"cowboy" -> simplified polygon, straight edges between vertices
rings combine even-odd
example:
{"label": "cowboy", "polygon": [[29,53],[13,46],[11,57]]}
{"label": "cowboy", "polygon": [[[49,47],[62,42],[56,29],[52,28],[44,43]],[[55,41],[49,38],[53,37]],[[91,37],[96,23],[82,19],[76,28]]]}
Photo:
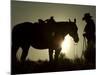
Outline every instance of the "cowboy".
{"label": "cowboy", "polygon": [[86,60],[86,61],[90,62],[95,63],[95,25],[93,19],[92,21],[92,16],[90,16],[90,13],[86,13],[82,19],[82,20],[86,22],[86,25],[84,29],[84,34],[83,35],[85,39],[86,37],[87,41],[87,48],[84,55]]}
{"label": "cowboy", "polygon": [[91,14],[90,13],[86,13],[83,18],[83,21],[87,22],[86,23],[86,25],[84,29],[85,34],[84,32],[83,36],[86,37],[88,42],[92,40],[95,44],[95,26],[94,22],[91,18],[93,17],[89,15]]}

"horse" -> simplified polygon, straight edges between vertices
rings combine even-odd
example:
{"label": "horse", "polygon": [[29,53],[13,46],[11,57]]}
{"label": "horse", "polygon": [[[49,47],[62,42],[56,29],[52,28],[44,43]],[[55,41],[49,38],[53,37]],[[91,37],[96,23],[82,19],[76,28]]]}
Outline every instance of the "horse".
{"label": "horse", "polygon": [[79,40],[79,39],[77,31],[78,31],[78,29],[76,24],[76,20],[75,18],[73,23],[73,21],[56,22],[51,24],[46,23],[40,24],[41,23],[36,23],[26,22],[15,25],[13,29],[12,30],[12,38],[11,36],[12,40],[11,39],[12,44],[11,42],[12,47],[11,52],[12,52],[11,55],[13,64],[16,60],[17,61],[16,57],[16,53],[17,53],[19,47],[21,47],[23,51],[22,50],[21,61],[24,62],[28,53],[28,51],[30,47],[31,46],[37,49],[41,49],[40,50],[44,49],[48,49],[49,53],[49,61],[53,61],[53,50],[55,50],[55,60],[57,60],[61,50],[61,44],[64,39],[64,37],[68,34],[73,37],[74,40],[77,44]]}

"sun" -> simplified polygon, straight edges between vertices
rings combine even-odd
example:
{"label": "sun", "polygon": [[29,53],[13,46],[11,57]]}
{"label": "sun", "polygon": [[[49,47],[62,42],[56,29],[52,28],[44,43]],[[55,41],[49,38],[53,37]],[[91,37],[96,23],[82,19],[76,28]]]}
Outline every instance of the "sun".
{"label": "sun", "polygon": [[64,40],[61,45],[62,49],[61,52],[64,53],[68,53],[70,49],[72,44],[72,40],[73,40],[71,36],[69,34],[65,36]]}

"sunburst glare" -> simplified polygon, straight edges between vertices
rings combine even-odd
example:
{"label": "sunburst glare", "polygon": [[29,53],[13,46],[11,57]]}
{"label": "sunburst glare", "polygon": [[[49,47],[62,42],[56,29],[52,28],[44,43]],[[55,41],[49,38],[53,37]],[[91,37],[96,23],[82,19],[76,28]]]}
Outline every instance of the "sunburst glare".
{"label": "sunburst glare", "polygon": [[61,52],[65,54],[70,52],[69,51],[71,48],[73,43],[73,39],[69,34],[65,36],[64,40],[61,45],[62,49],[62,51]]}

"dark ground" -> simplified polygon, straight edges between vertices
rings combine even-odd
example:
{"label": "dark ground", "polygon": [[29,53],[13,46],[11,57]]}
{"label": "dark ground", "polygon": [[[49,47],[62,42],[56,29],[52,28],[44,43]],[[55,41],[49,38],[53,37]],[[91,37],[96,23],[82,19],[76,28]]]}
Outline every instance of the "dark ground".
{"label": "dark ground", "polygon": [[60,55],[58,62],[53,63],[55,62],[53,62],[51,63],[47,61],[44,61],[40,60],[36,62],[37,61],[31,61],[27,60],[26,62],[22,63],[17,62],[16,66],[17,66],[15,70],[16,70],[15,74],[20,74],[33,73],[37,73],[50,72],[54,72],[65,71],[80,70],[85,70],[96,69],[95,63],[90,63],[85,61],[85,60],[77,58],[75,60],[71,60],[66,58],[65,59],[63,54],[61,57]]}

